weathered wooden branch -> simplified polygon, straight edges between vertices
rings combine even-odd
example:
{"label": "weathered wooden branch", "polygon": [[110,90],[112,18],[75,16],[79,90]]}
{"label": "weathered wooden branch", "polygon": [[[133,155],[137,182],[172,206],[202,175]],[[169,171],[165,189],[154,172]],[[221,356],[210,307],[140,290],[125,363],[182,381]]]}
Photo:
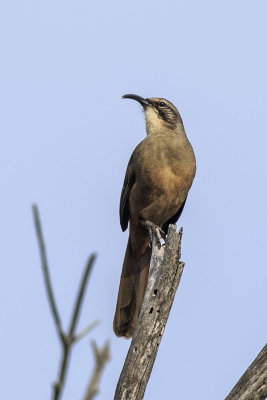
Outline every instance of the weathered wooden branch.
{"label": "weathered wooden branch", "polygon": [[133,336],[131,345],[126,358],[116,389],[114,400],[142,400],[153,366],[173,302],[183,271],[184,263],[179,262],[181,247],[182,228],[177,234],[175,225],[170,225],[167,238],[165,245],[158,248],[157,242],[155,237],[153,237],[152,249],[152,257],[148,285],[136,329]]}
{"label": "weathered wooden branch", "polygon": [[229,394],[224,400],[265,400],[267,397],[267,344],[266,344],[256,358],[248,368],[242,376]]}
{"label": "weathered wooden branch", "polygon": [[92,348],[94,353],[95,361],[95,366],[84,397],[84,400],[93,400],[93,399],[99,392],[99,382],[105,366],[106,364],[110,359],[110,343],[108,340],[103,347],[104,348],[98,348],[96,343],[94,340],[92,343]]}

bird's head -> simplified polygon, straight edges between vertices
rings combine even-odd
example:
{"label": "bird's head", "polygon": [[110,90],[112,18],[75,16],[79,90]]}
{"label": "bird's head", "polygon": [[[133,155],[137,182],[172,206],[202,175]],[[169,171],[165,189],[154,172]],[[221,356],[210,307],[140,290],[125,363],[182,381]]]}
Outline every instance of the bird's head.
{"label": "bird's head", "polygon": [[175,130],[183,129],[183,125],[182,120],[178,111],[176,107],[169,101],[163,98],[143,98],[140,96],[132,94],[127,94],[122,97],[127,98],[135,100],[139,102],[142,106],[145,114],[147,133],[149,135],[155,133],[160,132],[164,129]]}

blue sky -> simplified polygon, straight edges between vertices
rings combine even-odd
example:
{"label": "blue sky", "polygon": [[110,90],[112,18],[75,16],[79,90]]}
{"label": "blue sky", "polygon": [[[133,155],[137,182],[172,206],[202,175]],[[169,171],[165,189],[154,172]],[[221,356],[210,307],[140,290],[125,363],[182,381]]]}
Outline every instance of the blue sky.
{"label": "blue sky", "polygon": [[0,389],[1,399],[50,399],[51,385],[57,374],[60,348],[48,305],[41,272],[39,255],[31,213],[31,203],[36,202],[40,209],[52,278],[65,328],[82,271],[89,254],[95,250],[98,254],[79,324],[80,329],[97,318],[102,323],[74,349],[64,399],[82,398],[93,364],[93,357],[89,342],[94,337],[101,346],[107,338],[111,339],[112,359],[104,372],[99,399],[111,400],[130,342],[113,336],[112,323],[127,234],[121,232],[118,215],[119,197],[128,160],[134,148],[145,135],[144,117],[138,104],[120,99],[124,93],[134,93],[146,97],[167,97],[179,110],[197,158],[197,174],[179,225],[184,227],[182,258],[186,263],[184,272],[146,392],[146,399],[176,398],[206,400],[223,399],[266,342],[266,244],[267,222],[266,210],[267,92],[267,56],[266,1],[234,1],[137,1],[129,3],[122,1],[11,1],[0,4],[0,96],[1,118],[0,174],[1,196],[0,218],[1,262],[0,297],[1,326],[0,330],[2,383]]}

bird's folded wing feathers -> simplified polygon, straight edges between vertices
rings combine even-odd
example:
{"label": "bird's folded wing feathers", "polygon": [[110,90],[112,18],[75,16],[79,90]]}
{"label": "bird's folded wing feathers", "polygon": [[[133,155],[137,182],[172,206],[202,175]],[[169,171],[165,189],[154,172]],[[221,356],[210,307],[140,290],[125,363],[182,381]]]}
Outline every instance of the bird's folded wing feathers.
{"label": "bird's folded wing feathers", "polygon": [[131,160],[130,160],[127,168],[123,185],[121,194],[120,203],[120,222],[123,233],[127,228],[130,215],[129,204],[129,198],[131,189],[135,181],[135,177],[132,165]]}

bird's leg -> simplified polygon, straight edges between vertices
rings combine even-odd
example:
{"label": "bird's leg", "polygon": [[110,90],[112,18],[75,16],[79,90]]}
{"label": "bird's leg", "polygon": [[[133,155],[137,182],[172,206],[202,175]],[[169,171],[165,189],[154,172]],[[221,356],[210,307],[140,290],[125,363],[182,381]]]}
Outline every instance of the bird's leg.
{"label": "bird's leg", "polygon": [[147,220],[141,217],[139,219],[141,224],[146,227],[149,233],[149,237],[151,246],[152,246],[153,240],[153,233],[156,240],[156,243],[160,249],[161,246],[161,239],[163,236],[164,240],[166,239],[166,235],[164,231],[161,228],[150,221]]}

